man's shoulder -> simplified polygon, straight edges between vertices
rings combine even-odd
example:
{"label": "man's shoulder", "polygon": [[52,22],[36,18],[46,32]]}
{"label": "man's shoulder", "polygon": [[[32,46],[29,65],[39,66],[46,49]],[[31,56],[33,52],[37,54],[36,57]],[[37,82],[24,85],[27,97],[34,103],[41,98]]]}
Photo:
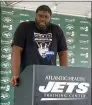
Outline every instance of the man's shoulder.
{"label": "man's shoulder", "polygon": [[25,25],[34,24],[36,22],[34,21],[25,21],[19,24]]}
{"label": "man's shoulder", "polygon": [[52,27],[58,27],[58,25],[53,23],[50,23]]}
{"label": "man's shoulder", "polygon": [[58,29],[57,30],[60,28],[57,24],[51,23],[51,27],[54,29]]}
{"label": "man's shoulder", "polygon": [[34,21],[24,21],[26,22],[21,22],[19,25],[19,27],[25,29],[23,28],[28,29],[28,27],[33,27],[35,23]]}
{"label": "man's shoulder", "polygon": [[52,27],[55,27],[53,28],[58,30],[56,31],[60,30],[58,31],[63,31],[63,30],[59,25],[51,23]]}

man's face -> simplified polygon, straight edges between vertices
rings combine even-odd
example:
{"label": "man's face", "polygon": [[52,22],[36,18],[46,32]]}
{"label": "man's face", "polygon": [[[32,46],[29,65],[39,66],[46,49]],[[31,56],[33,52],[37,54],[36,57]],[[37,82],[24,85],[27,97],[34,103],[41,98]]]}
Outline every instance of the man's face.
{"label": "man's face", "polygon": [[42,29],[46,29],[50,22],[51,17],[49,12],[47,11],[38,11],[38,13],[36,15],[36,19],[35,19],[38,26]]}

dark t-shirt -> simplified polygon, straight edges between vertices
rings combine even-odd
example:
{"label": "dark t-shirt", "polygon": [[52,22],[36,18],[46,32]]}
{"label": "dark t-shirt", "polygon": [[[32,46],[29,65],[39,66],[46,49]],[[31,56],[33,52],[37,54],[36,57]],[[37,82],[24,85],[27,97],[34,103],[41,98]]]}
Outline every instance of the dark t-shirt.
{"label": "dark t-shirt", "polygon": [[49,27],[46,30],[42,31],[44,30],[39,30],[36,25],[34,21],[30,21],[28,22],[24,22],[20,24],[16,30],[16,31],[14,35],[13,44],[11,45],[16,45],[23,48],[23,50],[21,58],[21,66],[23,70],[26,66],[35,64],[42,65],[56,65],[56,60],[57,52],[58,52],[62,51],[67,50],[67,46],[66,42],[62,29],[57,25],[50,23]]}

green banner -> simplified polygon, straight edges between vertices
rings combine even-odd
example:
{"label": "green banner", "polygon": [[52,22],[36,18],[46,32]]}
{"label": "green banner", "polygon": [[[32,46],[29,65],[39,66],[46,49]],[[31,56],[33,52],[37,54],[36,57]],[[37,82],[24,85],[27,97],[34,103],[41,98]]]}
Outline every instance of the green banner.
{"label": "green banner", "polygon": [[[18,9],[2,7],[1,10],[1,46],[1,70],[0,72],[1,76],[0,83],[1,81],[0,91],[1,89],[0,100],[0,105],[13,105],[14,94],[14,90],[12,86],[10,84],[10,78],[12,74],[11,73],[11,44],[14,33],[17,27],[21,22],[25,21],[34,20],[35,18],[35,12],[33,11]],[[56,24],[60,26],[62,29],[64,31],[67,42],[68,48],[68,56],[69,66],[76,67],[83,67],[90,68],[91,66],[91,19],[83,17],[72,16],[59,14],[53,14],[52,19],[51,17],[51,22]],[[59,66],[59,60],[57,55],[57,66]]]}

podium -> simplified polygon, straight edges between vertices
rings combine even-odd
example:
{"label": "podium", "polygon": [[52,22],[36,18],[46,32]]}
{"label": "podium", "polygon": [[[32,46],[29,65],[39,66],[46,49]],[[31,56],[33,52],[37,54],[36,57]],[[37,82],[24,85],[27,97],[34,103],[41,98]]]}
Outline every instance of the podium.
{"label": "podium", "polygon": [[54,66],[36,65],[31,65],[27,67],[26,67],[24,71],[20,74],[20,78],[21,82],[20,81],[20,86],[16,87],[14,90],[14,105],[91,105],[91,68],[75,67],[66,67]]}

